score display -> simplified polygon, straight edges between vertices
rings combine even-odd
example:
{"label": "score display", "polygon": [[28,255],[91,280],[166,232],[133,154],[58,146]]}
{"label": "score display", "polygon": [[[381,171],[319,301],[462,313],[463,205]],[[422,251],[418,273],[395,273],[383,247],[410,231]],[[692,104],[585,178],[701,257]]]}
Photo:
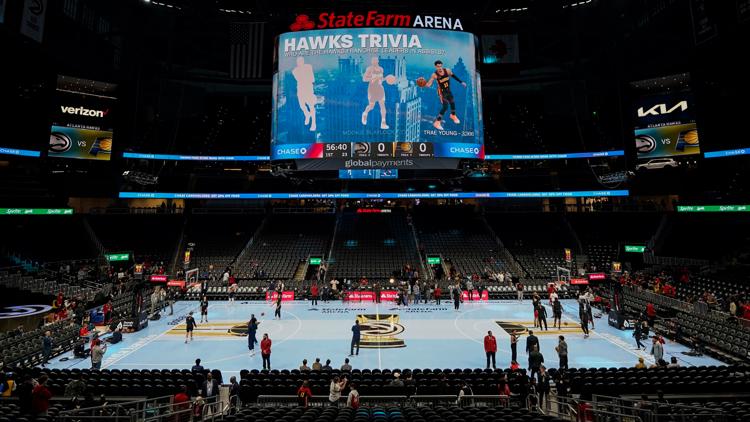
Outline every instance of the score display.
{"label": "score display", "polygon": [[298,170],[315,170],[389,168],[400,169],[455,168],[460,158],[484,159],[481,85],[476,62],[477,39],[472,33],[420,28],[349,28],[304,31],[281,34],[277,40],[273,90],[271,160],[297,160]]}
{"label": "score display", "polygon": [[324,144],[322,154],[319,158],[427,158],[434,158],[434,147],[432,143],[428,142],[420,142],[416,143],[406,142],[358,142],[354,143],[338,143]]}

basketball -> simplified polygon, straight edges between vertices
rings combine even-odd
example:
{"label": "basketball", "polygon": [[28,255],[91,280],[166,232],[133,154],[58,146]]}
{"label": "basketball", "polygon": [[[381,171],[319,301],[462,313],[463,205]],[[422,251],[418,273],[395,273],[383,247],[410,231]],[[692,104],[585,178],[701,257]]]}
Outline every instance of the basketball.
{"label": "basketball", "polygon": [[392,85],[396,83],[396,77],[393,75],[387,75],[385,78],[386,83],[387,83],[390,85]]}
{"label": "basketball", "polygon": [[420,87],[422,87],[426,86],[427,82],[424,77],[419,77],[416,81],[416,85]]}
{"label": "basketball", "polygon": [[266,314],[263,312],[262,311],[260,315],[263,316]]}

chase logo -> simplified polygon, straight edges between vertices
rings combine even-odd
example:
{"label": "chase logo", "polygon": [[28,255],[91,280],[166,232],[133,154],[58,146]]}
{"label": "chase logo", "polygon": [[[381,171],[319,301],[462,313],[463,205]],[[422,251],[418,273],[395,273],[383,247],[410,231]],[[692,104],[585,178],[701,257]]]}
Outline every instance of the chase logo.
{"label": "chase logo", "polygon": [[45,313],[51,310],[52,306],[47,305],[36,304],[38,305],[25,305],[7,306],[0,309],[0,319],[9,319],[13,318],[24,317]]}
{"label": "chase logo", "polygon": [[49,152],[54,153],[62,153],[66,152],[70,149],[72,145],[72,141],[69,136],[63,133],[59,132],[52,132],[50,135],[50,140],[48,148]]}
{"label": "chase logo", "polygon": [[477,147],[450,147],[450,151],[451,153],[472,154],[479,154],[479,148]]}
{"label": "chase logo", "polygon": [[277,149],[276,153],[281,156],[286,155],[305,155],[307,152],[307,148],[301,147],[303,148],[281,148]]}

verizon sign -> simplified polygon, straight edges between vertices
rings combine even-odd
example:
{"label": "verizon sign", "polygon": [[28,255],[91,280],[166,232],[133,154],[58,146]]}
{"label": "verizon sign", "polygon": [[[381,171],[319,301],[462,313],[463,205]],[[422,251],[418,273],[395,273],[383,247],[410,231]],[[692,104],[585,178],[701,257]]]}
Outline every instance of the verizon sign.
{"label": "verizon sign", "polygon": [[291,31],[297,31],[319,29],[346,28],[373,27],[404,27],[459,30],[464,31],[461,19],[441,16],[429,16],[405,14],[385,14],[372,10],[365,13],[350,12],[346,13],[324,12],[313,18],[305,14],[297,15],[295,22],[290,25]]}
{"label": "verizon sign", "polygon": [[65,114],[85,116],[92,117],[97,117],[102,118],[106,116],[109,112],[109,110],[100,110],[90,109],[83,107],[60,106],[61,112]]}

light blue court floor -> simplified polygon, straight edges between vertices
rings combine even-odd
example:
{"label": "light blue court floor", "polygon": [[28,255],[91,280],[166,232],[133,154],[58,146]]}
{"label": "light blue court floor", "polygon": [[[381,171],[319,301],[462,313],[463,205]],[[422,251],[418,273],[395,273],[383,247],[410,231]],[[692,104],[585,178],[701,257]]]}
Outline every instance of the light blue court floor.
{"label": "light blue court floor", "polygon": [[[608,325],[606,315],[595,319],[595,328],[588,339],[584,339],[577,318],[577,304],[572,300],[564,300],[563,329],[551,329],[552,318],[548,319],[550,330],[545,332],[533,328],[533,315],[530,299],[521,303],[514,301],[492,301],[488,303],[463,303],[459,312],[453,310],[452,304],[420,304],[398,309],[392,304],[321,302],[314,308],[306,301],[283,303],[282,320],[274,320],[271,303],[213,301],[209,307],[209,323],[199,323],[192,342],[185,344],[184,316],[191,310],[199,322],[198,302],[178,302],[174,307],[174,315],[150,322],[146,329],[125,336],[122,343],[109,346],[102,368],[155,369],[191,368],[196,358],[202,358],[202,366],[235,375],[242,369],[261,369],[262,363],[259,350],[255,357],[250,356],[244,331],[251,312],[261,321],[257,335],[259,342],[263,333],[268,333],[273,342],[271,360],[274,369],[297,369],[305,357],[310,367],[315,358],[331,359],[333,368],[339,368],[349,353],[352,326],[358,317],[363,325],[362,347],[369,342],[371,346],[361,348],[359,356],[350,358],[354,368],[474,368],[486,366],[482,339],[490,329],[498,340],[497,366],[509,367],[511,356],[508,331],[526,327],[532,329],[539,338],[541,349],[548,367],[557,367],[558,359],[554,350],[560,334],[564,335],[569,346],[569,367],[627,367],[635,365],[639,357],[644,357],[648,365],[654,359],[646,352],[636,350],[631,331],[620,331]],[[719,361],[709,357],[693,357],[682,354],[689,348],[667,340],[665,347],[665,361],[675,355],[682,366],[697,365],[721,365]],[[62,356],[72,358],[66,361],[55,358],[51,363],[50,368],[89,368],[89,359],[74,359],[69,353]],[[519,344],[519,362],[524,368],[528,363],[523,335]]]}

